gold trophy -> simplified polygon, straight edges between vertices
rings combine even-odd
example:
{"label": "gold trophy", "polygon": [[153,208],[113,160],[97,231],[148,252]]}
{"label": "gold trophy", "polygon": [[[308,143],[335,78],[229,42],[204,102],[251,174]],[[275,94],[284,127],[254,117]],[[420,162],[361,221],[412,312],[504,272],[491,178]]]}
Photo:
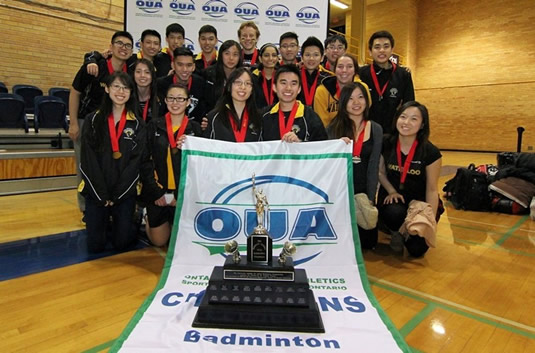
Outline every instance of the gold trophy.
{"label": "gold trophy", "polygon": [[268,264],[272,262],[273,241],[264,226],[264,215],[265,209],[269,210],[269,204],[267,198],[262,189],[257,189],[255,183],[255,173],[252,176],[252,188],[254,197],[256,201],[255,204],[256,208],[257,220],[258,225],[254,229],[252,234],[247,238],[247,262],[254,264]]}

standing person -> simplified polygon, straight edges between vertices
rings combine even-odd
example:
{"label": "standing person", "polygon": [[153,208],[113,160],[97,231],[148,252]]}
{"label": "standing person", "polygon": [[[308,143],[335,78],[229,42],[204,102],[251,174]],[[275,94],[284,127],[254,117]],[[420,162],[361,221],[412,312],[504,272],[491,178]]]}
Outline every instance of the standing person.
{"label": "standing person", "polygon": [[[152,120],[147,127],[147,149],[153,163],[154,169],[152,176],[157,182],[148,183],[148,188],[143,187],[142,197],[147,203],[147,210],[146,229],[148,238],[156,246],[163,246],[168,242],[174,219],[178,188],[181,166],[181,145],[186,135],[201,136],[201,129],[197,122],[189,120],[186,111],[190,100],[187,86],[176,83],[169,87],[165,96],[165,101],[168,112],[163,116]],[[160,185],[155,189],[153,185]]]}
{"label": "standing person", "polygon": [[154,117],[158,117],[159,103],[157,92],[156,72],[152,62],[147,59],[143,58],[136,61],[134,65],[134,79],[136,86],[137,97],[142,119],[147,123]]}
{"label": "standing person", "polygon": [[219,49],[218,59],[215,65],[211,66],[205,70],[204,75],[206,82],[206,93],[205,91],[206,109],[207,112],[213,109],[218,99],[222,96],[225,85],[232,72],[236,69],[242,66],[241,57],[241,47],[235,40],[228,40],[223,43]]}
{"label": "standing person", "polygon": [[254,91],[257,107],[260,109],[272,105],[278,101],[278,98],[273,89],[274,83],[273,77],[278,64],[279,53],[276,45],[269,43],[262,45],[259,51],[260,64],[259,64],[258,68],[253,71],[254,79]]}
{"label": "standing person", "polygon": [[[378,183],[379,165],[383,137],[381,125],[369,120],[368,116],[370,104],[370,98],[366,91],[367,87],[360,82],[347,84],[341,91],[338,111],[336,116],[327,127],[327,133],[330,139],[340,138],[349,144],[353,140],[353,180],[354,194],[363,193],[367,195],[370,204],[375,204],[376,194]],[[378,238],[377,228],[367,230],[358,226],[360,242],[363,249],[371,249],[376,246]]]}
{"label": "standing person", "polygon": [[324,41],[325,53],[325,57],[322,64],[326,70],[333,72],[335,67],[336,60],[341,56],[345,54],[347,50],[348,45],[347,41],[344,36],[336,34],[330,36]]}
{"label": "standing person", "polygon": [[353,82],[361,82],[358,78],[358,63],[355,57],[349,54],[343,54],[337,58],[335,66],[335,76],[325,78],[317,89],[314,99],[314,109],[322,120],[326,127],[336,115],[339,106],[338,101],[341,89],[345,86]]}
{"label": "standing person", "polygon": [[321,62],[324,52],[323,46],[320,40],[315,37],[308,37],[302,45],[302,49],[301,49],[303,60],[303,66],[300,70],[301,74],[302,89],[298,97],[299,100],[304,104],[308,106],[313,106],[316,90],[319,84],[327,77],[332,76],[331,72],[326,70],[321,66]]}
{"label": "standing person", "polygon": [[199,36],[198,40],[201,48],[201,52],[196,55],[195,60],[195,73],[202,76],[204,70],[210,66],[215,64],[218,58],[216,47],[218,41],[216,28],[210,25],[203,25],[199,31]]}
{"label": "standing person", "polygon": [[404,222],[410,201],[415,200],[424,201],[431,205],[433,213],[438,216],[439,201],[437,184],[440,173],[442,160],[440,151],[428,140],[430,133],[428,109],[418,102],[412,101],[404,104],[398,111],[394,121],[393,134],[384,140],[383,149],[380,165],[379,180],[381,185],[378,196],[379,218],[392,232],[391,246],[394,251],[402,251],[406,247],[410,255],[417,257],[422,256],[428,249],[425,238],[415,235],[401,235],[398,230]]}
{"label": "standing person", "polygon": [[106,229],[111,217],[111,241],[116,250],[123,251],[135,244],[137,238],[133,218],[135,209],[137,188],[144,155],[146,133],[144,123],[136,115],[137,105],[134,92],[135,86],[129,75],[123,72],[114,72],[107,79],[104,96],[99,109],[87,115],[82,134],[82,142],[80,170],[84,178],[78,190],[86,199],[86,213],[87,243],[89,252],[100,252],[105,250],[107,240]]}
{"label": "standing person", "polygon": [[185,32],[184,27],[177,23],[173,23],[168,25],[166,29],[166,37],[167,47],[157,54],[155,58],[155,68],[156,66],[157,77],[163,77],[167,76],[171,74],[172,66],[174,59],[174,53],[175,49],[180,48],[184,46],[185,36]]}
{"label": "standing person", "polygon": [[275,91],[278,97],[279,102],[268,108],[263,115],[263,140],[267,141],[274,140],[281,140],[287,142],[297,142],[327,140],[327,135],[325,129],[320,119],[314,111],[309,107],[302,104],[302,103],[296,99],[301,89],[300,74],[299,70],[294,64],[283,65],[275,72]]}
{"label": "standing person", "polygon": [[302,59],[297,57],[299,50],[299,44],[298,35],[294,32],[285,32],[280,36],[279,43],[280,50],[281,56],[281,60],[280,65],[288,64],[292,64],[297,65]]}
{"label": "standing person", "polygon": [[360,70],[360,77],[370,88],[373,103],[370,113],[370,119],[375,121],[381,124],[385,133],[392,133],[392,122],[396,114],[398,107],[409,101],[413,101],[415,97],[412,79],[410,72],[405,68],[397,65],[390,61],[393,52],[394,44],[394,37],[387,31],[374,32],[370,38],[368,43],[370,54],[373,59],[373,64],[364,66]]}
{"label": "standing person", "polygon": [[170,85],[174,83],[180,83],[187,86],[190,94],[190,103],[187,112],[189,119],[200,122],[206,113],[205,80],[192,72],[195,70],[194,57],[193,51],[185,47],[175,48],[174,54],[173,67],[173,73],[165,77],[157,79],[157,83],[160,101],[164,101],[165,97],[165,93]]}
{"label": "standing person", "polygon": [[[86,115],[96,110],[102,101],[105,91],[104,87],[108,78],[115,71],[120,71],[127,72],[127,67],[126,62],[132,54],[133,44],[133,39],[130,33],[123,31],[119,31],[114,33],[111,39],[110,49],[112,53],[111,57],[106,60],[103,59],[98,61],[99,71],[97,78],[87,72],[87,63],[82,66],[77,73],[74,79],[70,90],[69,103],[69,112],[70,120],[68,133],[74,145],[75,156],[77,168],[77,178],[79,184],[82,180],[80,172],[78,167],[80,163],[80,150],[81,148],[80,135]],[[85,213],[85,199],[79,195],[78,198],[78,204],[81,212]]]}
{"label": "standing person", "polygon": [[259,141],[261,137],[261,119],[256,107],[253,91],[253,76],[247,68],[241,67],[233,71],[230,75],[225,85],[224,91],[217,103],[215,108],[208,115],[208,123],[206,129],[203,136],[213,139],[235,142],[248,142]]}
{"label": "standing person", "polygon": [[238,36],[241,46],[243,50],[242,57],[242,62],[243,66],[250,67],[255,67],[258,62],[258,50],[256,47],[258,40],[260,36],[260,32],[256,24],[252,21],[246,21],[241,24],[238,30]]}

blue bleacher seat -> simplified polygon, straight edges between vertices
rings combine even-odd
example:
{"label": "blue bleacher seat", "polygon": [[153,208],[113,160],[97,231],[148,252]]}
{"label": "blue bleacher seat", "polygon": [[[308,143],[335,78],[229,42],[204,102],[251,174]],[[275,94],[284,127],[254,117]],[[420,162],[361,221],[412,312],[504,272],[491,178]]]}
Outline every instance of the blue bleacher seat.
{"label": "blue bleacher seat", "polygon": [[29,85],[14,85],[12,90],[14,94],[20,95],[24,100],[25,104],[25,110],[27,114],[34,114],[34,98],[37,96],[42,96],[43,94],[42,90],[35,86]]}
{"label": "blue bleacher seat", "polygon": [[23,128],[27,134],[29,130],[25,110],[25,104],[24,100],[21,96],[14,94],[0,93],[0,128],[12,128],[16,129]]}
{"label": "blue bleacher seat", "polygon": [[66,105],[67,109],[67,113],[68,115],[69,102],[69,98],[70,90],[66,88],[57,87],[53,87],[49,89],[48,94],[50,96],[54,96],[58,97],[62,99]]}
{"label": "blue bleacher seat", "polygon": [[36,134],[40,128],[51,128],[55,129],[62,128],[68,133],[67,112],[66,105],[61,98],[53,96],[38,96],[34,98],[34,126]]}
{"label": "blue bleacher seat", "polygon": [[7,88],[3,82],[0,82],[0,93],[8,93],[8,89]]}

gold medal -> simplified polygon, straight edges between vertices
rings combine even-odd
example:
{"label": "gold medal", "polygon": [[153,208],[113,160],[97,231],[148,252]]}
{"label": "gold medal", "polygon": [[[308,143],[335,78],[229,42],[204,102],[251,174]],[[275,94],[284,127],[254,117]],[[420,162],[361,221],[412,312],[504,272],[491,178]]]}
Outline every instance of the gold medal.
{"label": "gold medal", "polygon": [[112,155],[114,159],[120,159],[122,155],[120,151],[114,151]]}
{"label": "gold medal", "polygon": [[177,154],[179,150],[177,147],[173,147],[175,148],[171,148],[172,155],[173,154]]}
{"label": "gold medal", "polygon": [[358,156],[353,156],[352,159],[353,163],[357,164],[361,162],[361,158]]}

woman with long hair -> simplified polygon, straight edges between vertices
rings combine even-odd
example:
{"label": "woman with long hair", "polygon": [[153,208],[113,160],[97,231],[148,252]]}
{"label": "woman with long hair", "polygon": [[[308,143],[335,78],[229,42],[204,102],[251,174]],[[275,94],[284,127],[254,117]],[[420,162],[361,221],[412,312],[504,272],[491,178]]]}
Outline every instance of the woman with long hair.
{"label": "woman with long hair", "polygon": [[[371,98],[368,89],[362,84],[357,82],[348,84],[341,89],[338,112],[327,128],[327,133],[330,139],[339,138],[349,144],[353,140],[353,178],[354,194],[365,193],[370,203],[374,205],[378,182],[379,165],[383,135],[381,126],[367,118],[371,102]],[[361,248],[368,249],[374,248],[377,244],[378,234],[376,228],[368,230],[358,226]]]}
{"label": "woman with long hair", "polygon": [[442,160],[440,150],[429,141],[430,132],[428,111],[425,106],[415,101],[411,101],[406,103],[399,109],[393,122],[392,135],[385,138],[383,144],[383,150],[380,165],[379,179],[381,186],[378,196],[379,218],[392,232],[391,248],[397,251],[402,251],[404,246],[413,257],[422,256],[428,249],[425,238],[415,235],[403,235],[398,232],[406,217],[409,203],[413,200],[424,201],[430,205],[434,214],[439,217],[438,179],[440,174]]}
{"label": "woman with long hair", "polygon": [[159,102],[157,96],[156,72],[153,64],[149,59],[141,58],[134,63],[134,81],[136,85],[136,90],[140,111],[143,119],[147,124],[154,116],[154,118],[158,117]]}
{"label": "woman with long hair", "polygon": [[208,123],[204,135],[209,138],[234,142],[246,142],[259,141],[261,134],[261,121],[260,116],[257,110],[253,90],[253,76],[247,68],[242,67],[233,71],[230,75],[225,85],[223,94],[218,101],[215,108],[208,115]]}
{"label": "woman with long hair", "polygon": [[149,182],[147,187],[143,186],[142,198],[147,204],[146,231],[149,239],[155,246],[163,246],[168,242],[173,224],[181,166],[181,145],[187,135],[201,136],[201,130],[198,123],[189,119],[185,112],[190,102],[188,87],[179,83],[170,85],[166,93],[165,100],[168,112],[163,116],[152,120],[147,127],[147,149],[155,171],[149,175],[157,180]]}
{"label": "woman with long hair", "polygon": [[254,80],[254,89],[257,107],[260,109],[270,106],[278,102],[277,96],[273,89],[274,83],[273,77],[278,66],[279,56],[279,52],[277,48],[274,44],[268,43],[262,46],[259,51],[259,57],[260,63],[257,69],[253,70]]}
{"label": "woman with long hair", "polygon": [[133,245],[137,239],[133,219],[136,200],[136,188],[145,154],[145,130],[142,118],[135,115],[138,108],[135,96],[135,86],[130,76],[122,72],[114,72],[106,82],[105,95],[99,110],[89,114],[86,118],[82,134],[82,144],[80,168],[83,178],[79,190],[86,198],[86,210],[85,214],[87,234],[87,243],[89,252],[99,252],[105,250],[107,237],[106,228],[112,216],[111,238],[114,248],[121,251]]}

